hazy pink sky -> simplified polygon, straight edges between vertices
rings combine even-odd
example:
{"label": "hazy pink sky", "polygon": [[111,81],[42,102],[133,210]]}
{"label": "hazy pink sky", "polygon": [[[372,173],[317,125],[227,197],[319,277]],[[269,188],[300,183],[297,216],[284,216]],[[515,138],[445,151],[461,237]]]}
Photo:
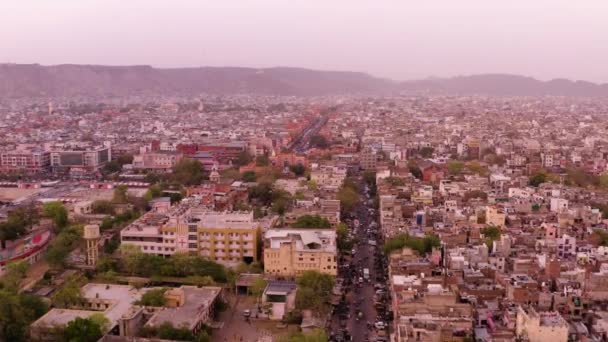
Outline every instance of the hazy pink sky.
{"label": "hazy pink sky", "polygon": [[543,79],[561,77],[608,82],[608,0],[287,0],[44,0],[0,0],[0,62],[55,64],[69,63],[122,65],[145,64],[161,67],[206,66],[250,66],[254,67],[291,66],[324,69],[365,71],[378,76],[401,79],[494,72],[523,74]]}

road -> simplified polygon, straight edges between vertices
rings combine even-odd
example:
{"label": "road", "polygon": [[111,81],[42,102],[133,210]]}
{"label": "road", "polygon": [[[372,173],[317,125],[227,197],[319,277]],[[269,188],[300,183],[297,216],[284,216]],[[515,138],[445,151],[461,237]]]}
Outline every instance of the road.
{"label": "road", "polygon": [[324,115],[321,115],[314,120],[307,128],[303,130],[300,134],[292,143],[290,149],[297,153],[302,153],[310,148],[310,139],[320,131],[323,126],[327,123],[328,117]]}
{"label": "road", "polygon": [[[349,262],[341,267],[340,276],[345,279],[345,299],[334,312],[330,334],[335,341],[349,340],[352,335],[352,341],[381,341],[378,335],[387,333],[385,329],[378,329],[373,325],[377,322],[387,322],[388,317],[386,317],[388,297],[386,293],[386,262],[384,257],[380,252],[379,248],[382,244],[377,222],[377,214],[367,193],[367,188],[359,177],[358,180],[361,200],[351,215],[349,226],[353,237],[357,241],[353,249],[354,254]],[[369,269],[369,279],[365,280],[364,269]],[[380,316],[377,311],[377,306],[382,311]],[[347,330],[348,334],[343,333]]]}

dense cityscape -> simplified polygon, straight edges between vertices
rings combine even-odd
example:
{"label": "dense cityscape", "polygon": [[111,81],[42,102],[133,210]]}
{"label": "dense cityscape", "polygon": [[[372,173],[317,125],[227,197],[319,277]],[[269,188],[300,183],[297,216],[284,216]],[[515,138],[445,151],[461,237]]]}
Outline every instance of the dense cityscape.
{"label": "dense cityscape", "polygon": [[1,103],[0,200],[2,339],[9,341],[150,341],[158,339],[182,341],[537,341],[605,340],[608,329],[606,301],[608,290],[608,164],[608,102],[599,98],[405,95],[367,97],[357,96],[296,97],[268,96],[205,96],[142,103],[37,101]]}

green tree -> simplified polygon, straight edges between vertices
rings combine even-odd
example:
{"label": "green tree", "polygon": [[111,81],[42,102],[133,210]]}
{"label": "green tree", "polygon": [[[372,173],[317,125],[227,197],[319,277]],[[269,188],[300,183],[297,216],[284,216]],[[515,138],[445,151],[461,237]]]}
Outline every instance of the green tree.
{"label": "green tree", "polygon": [[251,293],[254,298],[256,298],[256,301],[259,303],[263,294],[264,290],[265,290],[267,285],[267,281],[263,278],[261,277],[257,277],[259,278],[256,278],[252,286],[251,287]]}
{"label": "green tree", "polygon": [[161,307],[166,304],[165,294],[166,290],[164,287],[159,289],[154,289],[150,290],[143,294],[141,298],[138,302],[139,305],[148,306]]}
{"label": "green tree", "polygon": [[52,302],[55,307],[62,308],[68,308],[81,306],[84,301],[81,291],[81,286],[80,282],[77,277],[73,277],[67,280],[62,288],[57,291],[52,297]]}
{"label": "green tree", "polygon": [[296,221],[291,226],[295,228],[331,228],[331,224],[327,219],[322,217],[318,215],[305,215],[298,217]]}
{"label": "green tree", "polygon": [[150,201],[155,198],[161,197],[162,195],[162,189],[160,185],[158,184],[152,184],[148,189],[144,195],[144,199],[149,202]]}
{"label": "green tree", "polygon": [[317,271],[306,271],[297,279],[298,289],[296,293],[296,308],[301,310],[306,309],[310,309],[322,314],[327,312],[329,308],[329,301],[334,284],[334,278],[330,275],[321,273]]}
{"label": "green tree", "polygon": [[114,190],[112,202],[115,203],[120,204],[124,204],[128,203],[127,187],[123,185],[118,185]]}
{"label": "green tree", "polygon": [[110,326],[110,322],[106,316],[103,313],[99,312],[95,313],[90,316],[89,315],[89,319],[99,326],[102,332],[105,332]]}
{"label": "green tree", "polygon": [[56,201],[51,202],[44,203],[43,210],[43,215],[48,218],[51,218],[57,227],[61,229],[67,226],[68,222],[68,213],[65,207],[62,202]]}
{"label": "green tree", "polygon": [[64,265],[65,259],[76,246],[81,239],[83,232],[83,227],[80,225],[73,225],[63,229],[50,244],[46,254],[46,259],[52,267],[63,267]]}
{"label": "green tree", "polygon": [[103,334],[100,326],[96,322],[89,318],[83,318],[77,317],[77,318],[69,322],[66,327],[64,331],[64,335],[67,341],[72,342],[96,342],[101,338]]}
{"label": "green tree", "polygon": [[449,173],[453,175],[459,175],[463,171],[464,167],[465,166],[463,162],[454,160],[450,160],[452,161],[448,161],[447,166]]}
{"label": "green tree", "polygon": [[350,187],[343,186],[339,191],[337,197],[340,202],[342,211],[348,212],[352,211],[358,202],[359,200],[359,195],[357,191]]}
{"label": "green tree", "polygon": [[162,339],[184,341],[193,341],[194,337],[191,331],[187,328],[176,328],[169,322],[163,322],[159,327],[156,336]]}
{"label": "green tree", "polygon": [[317,148],[322,149],[327,149],[330,145],[329,141],[325,138],[325,136],[319,134],[313,135],[310,140],[310,145]]}
{"label": "green tree", "polygon": [[206,177],[200,161],[188,159],[183,157],[174,167],[171,177],[172,182],[176,184],[185,186],[196,185],[200,184]]}
{"label": "green tree", "polygon": [[411,165],[413,166],[409,166],[409,170],[412,175],[416,178],[418,179],[422,179],[423,178],[423,174],[420,168],[416,165]]}
{"label": "green tree", "polygon": [[434,150],[432,147],[424,147],[419,150],[419,152],[420,156],[424,158],[428,158],[432,157]]}
{"label": "green tree", "polygon": [[294,173],[295,175],[299,177],[304,175],[306,171],[306,167],[302,164],[300,163],[296,163],[298,164],[292,165],[290,167],[290,171]]}
{"label": "green tree", "polygon": [[252,157],[247,151],[244,151],[240,152],[236,159],[232,162],[237,166],[243,166],[248,164],[252,161]]}
{"label": "green tree", "polygon": [[25,277],[30,264],[26,261],[22,260],[20,261],[11,262],[6,265],[6,269],[4,274],[2,278],[0,278],[2,284],[5,289],[14,293],[18,292],[20,288],[21,282]]}
{"label": "green tree", "polygon": [[270,164],[270,160],[268,156],[269,155],[263,154],[256,157],[256,166],[261,167],[269,166]]}
{"label": "green tree", "polygon": [[337,228],[336,230],[337,236],[337,242],[336,240],[337,247],[340,251],[345,252],[350,251],[353,247],[353,242],[349,239],[348,232],[348,227],[345,223],[340,223]]}
{"label": "green tree", "polygon": [[471,162],[469,162],[466,166],[468,170],[472,172],[481,176],[486,176],[489,172],[488,168],[475,161]]}
{"label": "green tree", "polygon": [[114,213],[114,207],[112,203],[112,202],[105,200],[97,200],[92,203],[92,212],[96,214],[100,214],[113,215]]}
{"label": "green tree", "polygon": [[0,289],[0,341],[22,342],[29,341],[27,337],[27,328],[30,324],[48,311],[48,306],[38,297],[33,295],[12,293],[4,289]]}
{"label": "green tree", "polygon": [[138,268],[142,262],[141,262],[145,257],[145,256],[139,247],[134,245],[126,244],[121,244],[120,247],[120,251],[122,263],[124,267],[128,274],[133,275],[137,272]]}
{"label": "green tree", "polygon": [[537,187],[541,184],[547,181],[547,175],[543,172],[538,172],[529,179],[528,183],[530,186]]}
{"label": "green tree", "polygon": [[501,233],[501,231],[499,227],[493,226],[485,226],[481,231],[485,239],[485,242],[488,247],[488,249],[492,249],[493,241],[500,239]]}
{"label": "green tree", "polygon": [[244,182],[256,182],[257,180],[257,176],[255,172],[253,171],[247,171],[242,174],[242,177],[241,177]]}

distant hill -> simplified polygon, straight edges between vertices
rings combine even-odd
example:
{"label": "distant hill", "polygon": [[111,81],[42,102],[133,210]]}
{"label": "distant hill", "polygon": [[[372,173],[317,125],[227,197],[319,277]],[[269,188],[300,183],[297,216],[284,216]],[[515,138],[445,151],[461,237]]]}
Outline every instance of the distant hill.
{"label": "distant hill", "polygon": [[261,69],[232,67],[212,67],[161,69],[148,66],[121,66],[67,65],[43,66],[36,64],[0,64],[0,96],[10,97],[65,96],[113,96],[136,95],[197,95],[202,93],[219,94],[241,94],[300,95],[323,95],[381,91],[393,86],[393,82],[373,77],[364,73],[352,72],[322,71],[282,67]]}
{"label": "distant hill", "polygon": [[393,93],[401,92],[412,93],[470,95],[540,96],[549,95],[578,96],[608,96],[608,84],[599,85],[589,82],[557,79],[546,82],[523,76],[500,74],[489,74],[397,82],[374,77],[364,73],[354,72],[322,71],[298,68],[281,67],[260,69],[237,67],[208,67],[163,69],[146,66],[127,66],[67,65],[45,66],[34,64],[0,64],[0,98],[97,96],[116,97],[131,95],[170,95],[229,94],[298,95],[304,96],[315,95]]}
{"label": "distant hill", "polygon": [[403,82],[399,84],[399,89],[408,92],[419,92],[470,95],[520,96],[608,96],[608,84],[603,84],[599,85],[594,83],[583,81],[573,81],[565,79],[556,79],[549,81],[540,81],[530,77],[516,75],[500,74],[480,74],[482,75],[463,76],[448,78],[444,78],[410,81]]}

